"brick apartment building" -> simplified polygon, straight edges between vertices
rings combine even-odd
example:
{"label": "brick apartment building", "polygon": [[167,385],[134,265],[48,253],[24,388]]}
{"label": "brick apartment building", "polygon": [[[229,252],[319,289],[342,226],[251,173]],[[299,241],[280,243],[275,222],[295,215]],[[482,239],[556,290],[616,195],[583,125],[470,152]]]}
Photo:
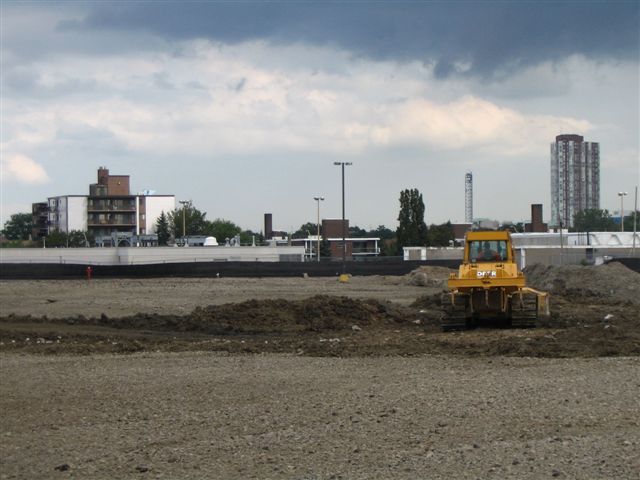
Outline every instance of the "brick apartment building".
{"label": "brick apartment building", "polygon": [[121,235],[128,236],[142,236],[155,234],[155,224],[162,211],[166,213],[175,209],[175,195],[157,195],[146,192],[134,195],[130,193],[130,177],[126,175],[111,175],[106,167],[99,167],[97,177],[97,183],[89,184],[89,195],[66,195],[49,197],[47,202],[32,203],[33,229],[34,238],[40,238],[54,231],[69,232],[73,230],[89,231],[97,239]]}

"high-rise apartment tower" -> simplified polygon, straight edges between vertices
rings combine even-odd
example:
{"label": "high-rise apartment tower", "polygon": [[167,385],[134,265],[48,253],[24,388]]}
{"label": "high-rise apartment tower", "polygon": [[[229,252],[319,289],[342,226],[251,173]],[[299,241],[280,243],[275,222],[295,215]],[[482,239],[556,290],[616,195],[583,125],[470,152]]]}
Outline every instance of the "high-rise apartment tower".
{"label": "high-rise apartment tower", "polygon": [[585,142],[583,136],[572,134],[557,135],[555,142],[551,144],[551,226],[572,227],[575,214],[584,209],[598,209],[600,204],[599,143],[593,142]]}

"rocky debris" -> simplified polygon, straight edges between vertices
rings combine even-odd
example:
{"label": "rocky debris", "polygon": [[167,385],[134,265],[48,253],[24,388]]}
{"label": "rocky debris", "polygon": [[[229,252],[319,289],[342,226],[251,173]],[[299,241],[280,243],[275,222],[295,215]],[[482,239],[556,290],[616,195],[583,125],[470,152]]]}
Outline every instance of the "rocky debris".
{"label": "rocky debris", "polygon": [[62,463],[64,464],[56,465],[58,466],[54,467],[54,470],[61,471],[66,471],[70,470],[70,465],[66,463]]}

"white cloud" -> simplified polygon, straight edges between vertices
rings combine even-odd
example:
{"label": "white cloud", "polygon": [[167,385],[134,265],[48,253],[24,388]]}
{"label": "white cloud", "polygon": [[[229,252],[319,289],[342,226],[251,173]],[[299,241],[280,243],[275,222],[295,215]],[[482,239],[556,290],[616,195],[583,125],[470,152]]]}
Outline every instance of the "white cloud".
{"label": "white cloud", "polygon": [[[159,54],[149,58],[134,56],[112,58],[66,57],[49,64],[40,64],[39,76],[49,89],[67,81],[71,71],[79,84],[99,86],[94,96],[65,96],[27,108],[15,102],[9,106],[15,128],[23,126],[12,141],[22,144],[52,140],[52,128],[73,128],[79,125],[110,132],[132,151],[150,154],[198,155],[255,154],[260,152],[279,151],[357,155],[369,149],[415,147],[434,149],[457,150],[474,147],[493,154],[512,155],[539,148],[536,142],[547,143],[559,131],[589,131],[590,123],[581,119],[548,115],[529,115],[469,94],[453,96],[452,100],[442,103],[429,90],[428,70],[412,64],[367,61],[349,62],[344,53],[337,52],[336,61],[345,62],[342,69],[316,71],[311,68],[276,68],[255,60],[246,50],[257,50],[262,58],[300,57],[301,46],[274,48],[258,43],[222,48],[208,42],[199,41],[183,46],[191,54],[178,56]],[[167,89],[157,83],[158,75],[173,88]],[[194,78],[206,89],[192,89]],[[310,48],[309,57],[318,54],[318,48]],[[45,120],[36,122],[34,116]]]}
{"label": "white cloud", "polygon": [[3,180],[14,181],[26,184],[41,184],[49,182],[49,177],[43,167],[27,156],[18,154],[9,157],[3,160]]}
{"label": "white cloud", "polygon": [[[281,225],[295,227],[306,219],[305,208],[284,195],[281,207],[272,190],[304,197],[303,184],[327,196],[326,211],[331,210],[331,160],[350,159],[361,173],[350,185],[356,198],[366,198],[374,189],[380,201],[373,210],[367,202],[353,202],[354,223],[395,224],[397,192],[411,185],[426,189],[439,203],[429,222],[462,217],[463,173],[483,164],[493,174],[484,176],[500,185],[518,185],[513,202],[487,203],[486,214],[504,218],[526,218],[529,203],[548,203],[548,145],[558,133],[577,133],[602,144],[603,192],[633,188],[624,183],[638,168],[637,110],[628,106],[637,103],[637,64],[601,65],[577,57],[559,65],[546,64],[519,75],[515,81],[505,80],[488,85],[467,77],[438,82],[431,74],[431,66],[415,62],[375,62],[329,48],[250,42],[231,46],[201,41],[179,43],[164,51],[95,55],[73,55],[62,53],[30,62],[28,71],[34,85],[11,84],[3,93],[3,150],[34,158],[45,168],[66,171],[56,182],[56,193],[42,187],[40,196],[78,191],[93,178],[93,169],[102,164],[111,167],[164,191],[192,197],[205,210],[255,228],[256,211],[222,200],[235,193],[241,181],[252,204],[261,204],[268,199],[269,208],[289,217]],[[14,201],[35,201],[24,188],[13,186],[4,193]],[[482,193],[497,188],[477,177],[478,207],[482,207]],[[207,177],[220,179],[213,199]]]}
{"label": "white cloud", "polygon": [[346,129],[349,134],[364,136],[373,144],[379,143],[391,146],[401,146],[409,144],[421,147],[442,150],[461,150],[473,148],[483,153],[506,156],[529,154],[539,150],[541,144],[546,145],[558,132],[571,131],[588,132],[592,128],[589,122],[580,119],[557,117],[550,115],[527,115],[513,109],[501,107],[488,101],[472,96],[465,96],[450,103],[440,104],[421,98],[412,99],[401,104],[385,107],[377,122]]}

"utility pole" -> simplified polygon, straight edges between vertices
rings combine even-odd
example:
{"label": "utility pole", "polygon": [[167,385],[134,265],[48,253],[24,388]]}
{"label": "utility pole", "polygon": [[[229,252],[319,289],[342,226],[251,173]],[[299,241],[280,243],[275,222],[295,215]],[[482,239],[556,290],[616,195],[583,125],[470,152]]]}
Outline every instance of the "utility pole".
{"label": "utility pole", "polygon": [[636,184],[635,190],[634,209],[633,232],[633,238],[632,255],[636,256],[635,255],[636,238],[637,232],[637,222],[638,200],[638,187]]}
{"label": "utility pole", "polygon": [[319,212],[320,206],[320,201],[324,201],[324,197],[320,196],[315,196],[314,199],[317,203],[317,261],[320,262],[320,216]]}
{"label": "utility pole", "polygon": [[342,274],[345,275],[346,273],[346,233],[345,210],[345,166],[349,166],[352,165],[352,162],[334,162],[334,165],[338,165],[341,166],[342,180],[342,245]]}

